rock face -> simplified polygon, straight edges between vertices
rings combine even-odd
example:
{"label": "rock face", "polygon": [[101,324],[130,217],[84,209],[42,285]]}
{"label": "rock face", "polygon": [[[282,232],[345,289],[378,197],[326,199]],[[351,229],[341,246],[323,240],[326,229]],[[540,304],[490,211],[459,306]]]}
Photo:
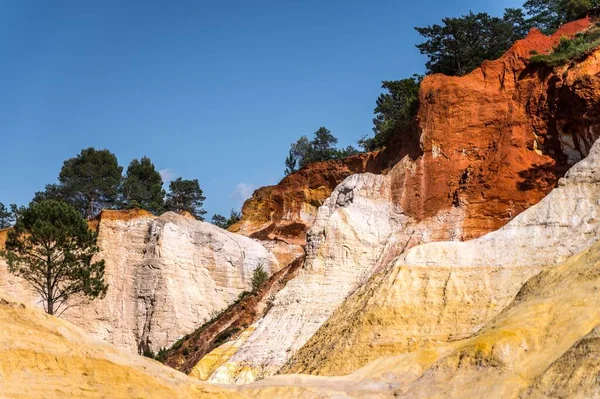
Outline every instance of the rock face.
{"label": "rock face", "polygon": [[400,356],[379,359],[345,377],[285,376],[272,377],[256,383],[238,387],[217,387],[198,381],[141,356],[120,351],[105,343],[89,338],[78,328],[67,322],[5,299],[5,295],[0,293],[0,353],[3,360],[0,364],[0,396],[7,398],[37,397],[54,398],[73,398],[100,397],[123,398],[137,397],[152,398],[176,397],[189,398],[271,398],[275,397],[298,398],[422,398],[435,396],[451,398],[478,398],[485,394],[501,398],[528,397],[594,397],[600,395],[600,385],[596,377],[600,350],[597,340],[600,323],[600,289],[600,243],[542,273],[527,282],[510,306],[470,337],[434,348]]}
{"label": "rock face", "polygon": [[432,217],[443,209],[460,206],[468,216],[460,222],[463,239],[471,239],[499,228],[519,213],[541,200],[555,185],[559,177],[574,163],[586,155],[598,134],[599,112],[599,98],[596,55],[574,67],[554,72],[527,64],[531,51],[545,52],[557,44],[561,37],[570,36],[589,26],[590,21],[586,19],[565,25],[550,38],[533,29],[526,39],[519,41],[500,59],[486,62],[478,69],[463,77],[451,77],[440,75],[427,76],[422,82],[420,94],[420,108],[418,117],[422,155],[407,169],[396,167],[391,171],[394,199],[408,215],[420,220]]}
{"label": "rock face", "polygon": [[[304,269],[276,296],[273,308],[244,337],[234,355],[211,375],[211,381],[242,383],[273,374],[292,358],[293,354],[314,334],[348,296],[364,298],[352,310],[357,313],[369,296],[390,287],[390,304],[401,303],[386,323],[391,331],[378,339],[369,335],[338,340],[339,346],[331,343],[331,336],[352,336],[353,327],[344,321],[348,308],[342,307],[334,321],[341,327],[307,352],[308,364],[296,357],[286,372],[303,371],[326,373],[349,372],[380,355],[398,353],[431,344],[467,336],[503,309],[512,299],[523,282],[540,270],[537,264],[473,263],[478,267],[489,267],[484,275],[473,269],[428,268],[395,264],[406,250],[419,244],[437,241],[472,239],[499,228],[524,210],[537,203],[556,186],[558,180],[572,164],[588,154],[597,136],[600,101],[597,52],[579,63],[554,72],[528,66],[531,50],[548,51],[565,35],[572,35],[588,27],[591,21],[585,19],[566,25],[550,38],[534,30],[499,60],[484,63],[481,68],[464,77],[429,76],[422,82],[421,99],[417,130],[421,152],[407,151],[400,161],[382,175],[361,174],[348,177],[321,207],[307,240],[307,260]],[[438,317],[428,316],[420,321],[417,313],[428,302],[444,310],[448,296],[454,292],[456,309]],[[350,354],[354,338],[366,345],[375,340],[381,352]],[[393,326],[410,310],[415,324],[401,323],[406,334],[395,340]],[[342,347],[345,341],[346,348],[333,363],[319,362],[330,353],[323,348]],[[383,319],[392,304],[362,318],[364,324]],[[581,243],[564,250],[565,257],[581,247]],[[404,304],[400,291],[413,293]],[[561,255],[551,260],[539,258],[545,264],[560,261]],[[566,228],[584,234],[569,223]],[[381,157],[390,156],[393,144]],[[374,274],[373,281],[360,288]],[[452,322],[462,326],[453,330]],[[406,132],[408,141],[414,132]],[[474,306],[461,306],[466,301]],[[544,229],[543,225],[530,236]]]}
{"label": "rock face", "polygon": [[349,177],[339,186],[320,209],[315,223],[310,232],[307,247],[307,260],[297,277],[291,280],[275,297],[272,307],[264,318],[251,326],[252,335],[239,337],[246,341],[229,360],[212,374],[211,381],[222,382],[249,382],[263,375],[273,374],[286,362],[289,355],[301,347],[351,291],[367,278],[373,270],[391,232],[397,229],[402,221],[400,215],[396,215],[391,206],[388,180],[383,175],[361,174]]}
{"label": "rock face", "polygon": [[286,373],[310,373],[328,375],[351,372],[373,360],[381,357],[420,349],[471,336],[511,302],[525,281],[543,268],[560,262],[592,245],[600,235],[600,141],[596,141],[588,157],[571,168],[553,191],[539,203],[519,215],[501,229],[474,240],[465,242],[439,242],[417,246],[409,250],[395,262],[394,266],[378,274],[351,296],[303,348],[296,354],[281,372]]}
{"label": "rock face", "polygon": [[588,18],[565,25],[550,38],[533,29],[526,39],[519,41],[499,60],[485,62],[481,67],[464,77],[428,75],[421,84],[419,113],[414,125],[396,134],[386,150],[335,161],[317,163],[285,178],[277,185],[260,189],[244,204],[242,221],[232,227],[232,231],[258,238],[270,238],[301,245],[305,243],[306,232],[316,217],[318,207],[345,178],[354,173],[390,174],[393,194],[392,201],[408,215],[418,220],[430,218],[442,211],[454,207],[461,207],[469,216],[457,224],[462,239],[475,238],[501,227],[519,213],[541,200],[556,184],[569,167],[586,155],[599,133],[599,104],[600,88],[596,74],[598,53],[574,66],[555,71],[528,65],[532,50],[543,53],[552,49],[563,36],[571,36],[591,26]]}
{"label": "rock face", "polygon": [[220,351],[220,356],[205,356],[223,342],[239,337],[253,323],[259,319],[271,308],[273,296],[284,287],[290,279],[296,276],[299,269],[304,263],[305,258],[301,257],[274,274],[254,292],[247,292],[237,300],[218,317],[203,325],[195,331],[187,335],[164,354],[165,363],[187,374],[197,376],[202,379],[206,379],[219,366],[229,358]]}
{"label": "rock face", "polygon": [[241,221],[231,227],[230,231],[256,238],[282,241],[286,243],[302,246],[306,244],[306,234],[316,217],[318,209],[331,194],[334,189],[347,177],[353,174],[369,172],[380,173],[383,168],[380,153],[359,154],[345,159],[314,163],[303,169],[284,178],[278,185],[260,188],[243,205]]}
{"label": "rock face", "polygon": [[[208,223],[198,221],[169,212],[159,217],[146,213],[132,213],[127,211],[103,211],[98,223],[98,244],[101,250],[98,256],[106,261],[105,279],[109,287],[106,297],[68,310],[62,317],[84,328],[93,335],[126,350],[137,352],[148,348],[154,351],[169,346],[180,337],[192,331],[218,311],[227,307],[242,292],[249,289],[253,270],[261,263],[270,274],[281,268],[274,256],[255,240],[228,232]],[[24,282],[9,274],[3,263],[0,272],[0,288],[13,297],[36,303],[36,299]]]}
{"label": "rock face", "polygon": [[598,350],[597,339],[600,320],[600,308],[596,305],[600,299],[600,244],[596,243],[589,249],[554,267],[550,267],[524,285],[515,299],[507,308],[475,333],[467,338],[436,347],[399,356],[381,358],[345,377],[325,377],[292,375],[273,377],[245,387],[241,391],[255,397],[337,398],[342,397],[371,398],[478,398],[489,396],[501,398],[532,397],[597,397],[600,393],[600,384],[597,379]]}

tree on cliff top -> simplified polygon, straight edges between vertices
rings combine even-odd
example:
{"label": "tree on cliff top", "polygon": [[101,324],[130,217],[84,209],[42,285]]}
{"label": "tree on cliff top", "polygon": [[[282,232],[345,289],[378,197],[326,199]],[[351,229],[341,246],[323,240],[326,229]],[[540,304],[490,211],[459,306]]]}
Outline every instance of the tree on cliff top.
{"label": "tree on cliff top", "polygon": [[359,153],[352,145],[342,149],[335,148],[338,140],[326,127],[320,127],[314,134],[312,140],[309,140],[307,136],[302,136],[294,143],[292,143],[288,156],[285,161],[286,168],[284,173],[288,175],[306,166],[311,163],[343,158]]}
{"label": "tree on cliff top", "polygon": [[375,117],[373,120],[374,128],[373,126],[374,137],[369,138],[365,136],[357,143],[366,151],[371,151],[385,146],[392,132],[408,124],[416,114],[419,106],[419,92],[422,76],[418,75],[414,75],[413,77],[396,81],[382,81],[382,88],[388,91],[383,93],[378,97],[374,111]]}
{"label": "tree on cliff top", "polygon": [[563,24],[575,20],[584,16],[586,12],[596,7],[600,6],[600,0],[527,0],[523,6],[529,16],[532,24],[540,29],[547,34],[551,34]]}
{"label": "tree on cliff top", "polygon": [[154,165],[148,157],[142,157],[141,160],[133,159],[127,169],[126,174],[121,187],[122,199],[126,208],[139,208],[147,210],[155,214],[161,213],[164,209],[164,202],[165,192],[163,188],[163,182],[160,173],[156,170]]}
{"label": "tree on cliff top", "polygon": [[168,210],[176,212],[180,212],[187,211],[199,220],[204,220],[203,216],[207,212],[202,208],[205,198],[202,190],[197,179],[191,180],[183,180],[182,178],[178,178],[170,182],[169,188],[170,190],[165,203]]}
{"label": "tree on cliff top", "polygon": [[211,220],[211,223],[223,229],[227,229],[234,224],[238,222],[241,218],[241,213],[231,209],[229,219],[224,216],[219,214],[214,214]]}
{"label": "tree on cliff top", "polygon": [[457,18],[444,18],[441,25],[437,24],[425,27],[416,27],[417,32],[427,39],[424,43],[416,45],[420,52],[430,58],[426,64],[428,73],[441,73],[452,76],[462,76],[479,67],[484,60],[492,60],[499,57],[510,48],[515,41],[523,37],[529,28],[523,10],[517,9],[507,9],[503,17],[493,17],[486,13],[471,13]]}
{"label": "tree on cliff top", "polygon": [[6,207],[3,203],[0,202],[0,229],[4,229],[9,227],[11,226],[14,219],[13,213],[8,209]]}
{"label": "tree on cliff top", "polygon": [[2,254],[7,259],[9,271],[25,279],[44,300],[44,308],[47,313],[60,315],[69,307],[69,303],[76,297],[83,299],[93,299],[104,296],[108,288],[104,281],[104,261],[92,262],[92,258],[99,250],[96,244],[97,235],[89,229],[87,222],[75,208],[61,201],[45,200],[38,203],[33,202],[29,207],[21,211],[14,227],[8,234],[6,249]]}
{"label": "tree on cliff top", "polygon": [[37,192],[33,200],[37,202],[49,199],[62,200],[72,205],[85,216],[90,218],[98,214],[102,209],[114,207],[117,203],[119,186],[121,181],[122,168],[118,164],[116,156],[108,150],[97,150],[91,147],[81,151],[79,156],[65,160],[59,175],[59,184],[46,185],[45,192]]}

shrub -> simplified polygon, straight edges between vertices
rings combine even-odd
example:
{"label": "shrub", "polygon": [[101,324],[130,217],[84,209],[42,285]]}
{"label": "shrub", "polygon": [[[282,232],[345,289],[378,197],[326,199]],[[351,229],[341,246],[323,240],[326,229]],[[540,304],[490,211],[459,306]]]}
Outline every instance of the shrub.
{"label": "shrub", "polygon": [[153,359],[155,358],[155,354],[154,353],[150,348],[146,347],[143,350],[143,356]]}
{"label": "shrub", "polygon": [[600,45],[600,28],[594,27],[586,32],[576,35],[572,40],[565,37],[561,38],[560,43],[555,47],[551,53],[535,55],[531,57],[530,62],[535,65],[543,65],[552,68],[557,67],[582,58]]}
{"label": "shrub", "polygon": [[269,276],[268,274],[264,269],[262,264],[261,264],[254,270],[251,282],[252,287],[252,291],[254,292],[258,291],[263,284],[267,281]]}
{"label": "shrub", "polygon": [[156,360],[164,364],[166,360],[167,356],[167,349],[163,347],[163,348],[160,349],[154,358]]}

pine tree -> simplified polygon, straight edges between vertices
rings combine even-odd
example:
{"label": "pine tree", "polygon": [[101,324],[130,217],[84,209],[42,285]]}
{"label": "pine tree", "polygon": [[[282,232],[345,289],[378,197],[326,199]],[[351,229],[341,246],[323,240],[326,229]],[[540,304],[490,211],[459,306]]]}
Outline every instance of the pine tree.
{"label": "pine tree", "polygon": [[59,315],[67,309],[75,298],[92,300],[105,295],[108,287],[104,282],[104,261],[92,262],[92,258],[99,250],[96,244],[97,234],[89,229],[87,222],[76,209],[62,201],[44,200],[40,202],[33,202],[29,208],[21,210],[14,227],[8,234],[6,249],[1,255],[7,259],[9,271],[23,278],[34,288],[44,301],[44,308],[47,313]]}
{"label": "pine tree", "polygon": [[207,212],[202,208],[205,198],[202,190],[197,179],[191,180],[183,180],[181,177],[171,181],[169,186],[170,190],[165,203],[168,210],[176,212],[180,212],[187,211],[199,220],[204,220],[203,216]]}
{"label": "pine tree", "polygon": [[285,160],[285,165],[286,167],[284,172],[286,176],[287,175],[294,173],[297,171],[297,162],[296,158],[295,158],[292,150],[290,150]]}
{"label": "pine tree", "polygon": [[0,202],[0,229],[5,229],[11,226],[14,220],[14,217],[12,212],[8,209],[6,207],[3,203]]}
{"label": "pine tree", "polygon": [[164,202],[165,192],[162,186],[163,182],[160,173],[155,169],[154,165],[148,157],[142,157],[140,161],[136,159],[132,160],[127,169],[126,174],[121,187],[122,199],[124,206],[128,208],[139,208],[147,210],[157,215],[164,210]]}
{"label": "pine tree", "polygon": [[116,156],[107,150],[96,150],[90,147],[81,151],[79,155],[65,161],[59,175],[59,184],[46,185],[45,192],[37,192],[33,200],[37,202],[50,199],[65,201],[77,209],[86,217],[90,218],[96,215],[104,208],[112,208],[117,204],[119,187],[121,180],[122,167],[118,165]]}
{"label": "pine tree", "polygon": [[234,224],[238,222],[241,218],[241,213],[231,209],[230,216],[231,217],[227,218],[225,216],[218,214],[213,215],[212,220],[211,218],[211,223],[223,229],[227,229]]}

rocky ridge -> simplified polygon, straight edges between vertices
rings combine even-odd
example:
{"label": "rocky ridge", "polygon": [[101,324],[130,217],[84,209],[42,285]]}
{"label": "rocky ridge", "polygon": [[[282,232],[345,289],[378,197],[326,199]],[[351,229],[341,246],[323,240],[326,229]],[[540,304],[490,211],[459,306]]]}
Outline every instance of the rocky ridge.
{"label": "rocky ridge", "polygon": [[[555,74],[529,67],[528,60],[531,50],[547,51],[565,35],[572,35],[588,27],[591,21],[586,19],[563,26],[554,36],[547,37],[534,30],[499,60],[484,63],[481,68],[462,78],[452,78],[434,75],[423,80],[418,120],[421,154],[414,158],[415,151],[407,152],[400,161],[382,175],[356,174],[345,180],[319,210],[316,220],[308,234],[306,263],[298,277],[276,296],[273,308],[234,344],[230,343],[229,360],[211,375],[210,381],[244,383],[276,373],[313,335],[349,295],[359,295],[369,288],[359,289],[375,272],[389,272],[405,251],[419,244],[438,241],[471,239],[496,229],[543,198],[556,184],[560,176],[575,162],[589,153],[591,144],[597,137],[599,92],[595,92],[597,63],[585,61]],[[499,289],[509,276],[502,268],[492,270],[499,278],[481,279],[476,270],[464,271],[467,279],[475,275],[475,287],[486,286],[480,297],[491,296],[491,301],[482,301],[482,307],[464,315],[469,321],[465,330],[447,331],[433,321],[432,330],[438,331],[443,340],[460,338],[498,313],[508,304],[522,283],[540,269],[515,268],[516,278],[506,291]],[[417,287],[439,279],[442,288],[449,276],[446,271],[412,268],[402,277]],[[576,125],[563,110],[574,103],[560,99],[579,97],[582,112]],[[418,348],[423,340],[398,345],[383,338],[381,347],[389,346],[390,353]],[[368,357],[349,363],[343,372],[350,371],[372,359]],[[564,145],[567,133],[577,146],[579,157]],[[586,88],[578,86],[579,77],[588,76]],[[319,345],[312,354],[328,353]],[[292,332],[284,337],[278,331]],[[320,370],[310,367],[301,371]],[[377,226],[377,235],[370,231]]]}
{"label": "rocky ridge", "polygon": [[556,188],[540,202],[519,215],[505,226],[478,239],[464,242],[442,242],[420,245],[408,250],[389,268],[376,275],[345,302],[301,350],[287,364],[281,373],[307,373],[329,375],[350,372],[380,357],[423,349],[471,336],[512,302],[523,283],[546,267],[556,264],[582,251],[597,241],[600,236],[600,141],[596,141],[588,157],[572,167]]}
{"label": "rocky ridge", "polygon": [[[149,349],[155,352],[164,347],[168,347],[185,334],[191,332],[215,313],[225,308],[243,292],[249,290],[253,270],[261,263],[270,274],[280,269],[277,259],[256,240],[227,232],[211,224],[169,212],[157,217],[142,211],[103,211],[98,220],[92,223],[98,230],[99,257],[106,262],[105,279],[109,287],[106,297],[70,309],[61,316],[79,326],[93,335],[126,350],[139,353]],[[0,289],[15,298],[34,305],[39,301],[25,282],[9,274],[4,261],[0,261]]]}

